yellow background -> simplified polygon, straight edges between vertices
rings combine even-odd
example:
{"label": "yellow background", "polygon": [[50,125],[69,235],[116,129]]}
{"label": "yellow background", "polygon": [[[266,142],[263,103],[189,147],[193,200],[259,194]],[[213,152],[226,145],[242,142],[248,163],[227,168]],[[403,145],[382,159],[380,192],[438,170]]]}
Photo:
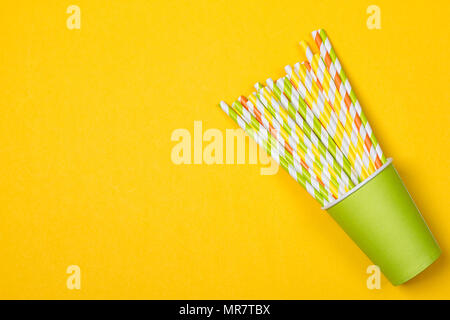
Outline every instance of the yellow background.
{"label": "yellow background", "polygon": [[[15,1],[2,4],[0,22],[0,260],[0,298],[219,298],[294,299],[307,298],[450,298],[450,270],[447,252],[450,246],[448,125],[449,121],[449,5],[445,2],[344,1],[334,2],[298,1]],[[326,29],[386,154],[395,159],[395,164],[443,250],[441,258],[425,272],[404,286],[394,287],[383,277],[380,290],[368,290],[366,286],[368,260],[318,205],[283,170],[273,176],[260,176],[260,165],[173,165],[170,156],[172,147],[171,132],[179,127],[193,131],[194,120],[203,120],[203,128],[236,128],[216,105],[222,99],[230,102],[241,94],[250,94],[254,82],[283,76],[283,67],[303,59],[298,43],[302,38],[311,42],[309,32],[321,26]],[[81,290],[66,289],[66,267],[73,264],[81,267]],[[366,8],[373,3],[381,8],[382,30],[368,30]],[[67,8],[71,3],[81,7],[81,30],[66,29]]]}

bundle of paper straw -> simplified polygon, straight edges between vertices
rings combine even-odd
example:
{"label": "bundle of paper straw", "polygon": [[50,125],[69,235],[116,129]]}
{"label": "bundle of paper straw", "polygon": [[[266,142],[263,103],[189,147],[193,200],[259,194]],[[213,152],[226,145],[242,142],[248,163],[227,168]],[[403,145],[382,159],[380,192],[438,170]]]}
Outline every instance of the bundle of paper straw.
{"label": "bundle of paper straw", "polygon": [[220,102],[220,107],[226,113],[276,161],[323,206],[340,198],[371,175],[387,161],[384,155],[334,50],[324,30],[320,29],[312,32],[312,37],[320,52],[314,54],[306,42],[301,41],[300,45],[308,60],[285,67],[286,75],[278,80],[266,79],[266,85],[259,83],[255,84],[256,91],[247,97],[241,96],[229,106],[224,101]]}

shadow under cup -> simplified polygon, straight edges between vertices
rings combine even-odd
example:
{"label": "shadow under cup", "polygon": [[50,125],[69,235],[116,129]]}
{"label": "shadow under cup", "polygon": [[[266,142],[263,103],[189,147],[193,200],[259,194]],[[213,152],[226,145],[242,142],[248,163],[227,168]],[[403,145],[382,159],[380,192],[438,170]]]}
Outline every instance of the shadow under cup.
{"label": "shadow under cup", "polygon": [[412,199],[392,163],[392,159],[388,159],[386,163],[365,181],[351,190],[347,195],[324,208],[331,216],[370,259],[383,273],[393,285],[398,285],[410,280],[434,262],[441,255],[441,250],[418,209]]}

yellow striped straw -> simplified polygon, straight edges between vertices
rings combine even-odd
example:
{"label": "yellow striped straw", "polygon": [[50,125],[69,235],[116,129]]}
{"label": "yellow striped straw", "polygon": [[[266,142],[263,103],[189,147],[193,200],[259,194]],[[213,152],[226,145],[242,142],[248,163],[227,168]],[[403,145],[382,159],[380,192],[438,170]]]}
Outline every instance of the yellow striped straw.
{"label": "yellow striped straw", "polygon": [[291,91],[300,93],[301,97],[295,96],[294,99],[304,99],[308,106],[313,112],[336,143],[339,148],[344,152],[358,173],[360,170],[360,175],[363,179],[368,176],[366,168],[365,168],[356,148],[351,142],[350,139],[343,129],[338,130],[336,123],[324,123],[323,117],[319,117],[317,108],[314,108],[315,104],[313,101],[313,99],[301,82],[300,77],[294,72],[292,72],[292,68],[289,65],[285,68],[291,81],[284,82],[288,87],[294,84],[297,90],[293,90]]}
{"label": "yellow striped straw", "polygon": [[[281,107],[279,103],[273,95],[264,87],[260,83],[255,85],[258,91],[256,94],[257,98],[271,114],[276,113],[280,115],[282,119],[280,126],[287,128],[298,136],[304,135],[299,126],[297,126],[294,120],[290,117],[285,109]],[[327,186],[328,185],[332,194],[338,196],[344,194],[346,190],[345,186],[337,181],[335,172],[329,168],[325,168],[314,155],[309,155],[300,148],[300,155],[307,165],[313,169],[313,170]],[[249,100],[253,99],[250,95]]]}
{"label": "yellow striped straw", "polygon": [[342,123],[345,124],[345,130],[352,137],[352,141],[356,147],[364,165],[369,175],[376,171],[375,164],[372,160],[368,152],[364,147],[364,143],[356,128],[354,126],[353,118],[350,112],[345,106],[343,98],[339,91],[337,91],[334,83],[319,54],[314,54],[311,65],[316,74],[322,77],[325,84],[323,86],[324,90],[328,90],[328,97],[332,96],[332,101],[334,101],[333,107],[335,108],[336,113],[340,115],[338,119],[342,119]]}

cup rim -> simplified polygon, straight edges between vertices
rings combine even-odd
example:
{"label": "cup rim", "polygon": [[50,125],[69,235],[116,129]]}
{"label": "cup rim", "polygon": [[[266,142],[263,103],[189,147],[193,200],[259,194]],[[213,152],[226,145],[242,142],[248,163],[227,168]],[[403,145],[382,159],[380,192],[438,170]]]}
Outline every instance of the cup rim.
{"label": "cup rim", "polygon": [[360,189],[366,184],[374,178],[386,168],[391,164],[392,164],[393,160],[392,158],[388,158],[386,162],[379,169],[373,173],[368,177],[346,193],[341,197],[329,203],[322,207],[323,210],[326,210],[334,206],[354,193]]}

